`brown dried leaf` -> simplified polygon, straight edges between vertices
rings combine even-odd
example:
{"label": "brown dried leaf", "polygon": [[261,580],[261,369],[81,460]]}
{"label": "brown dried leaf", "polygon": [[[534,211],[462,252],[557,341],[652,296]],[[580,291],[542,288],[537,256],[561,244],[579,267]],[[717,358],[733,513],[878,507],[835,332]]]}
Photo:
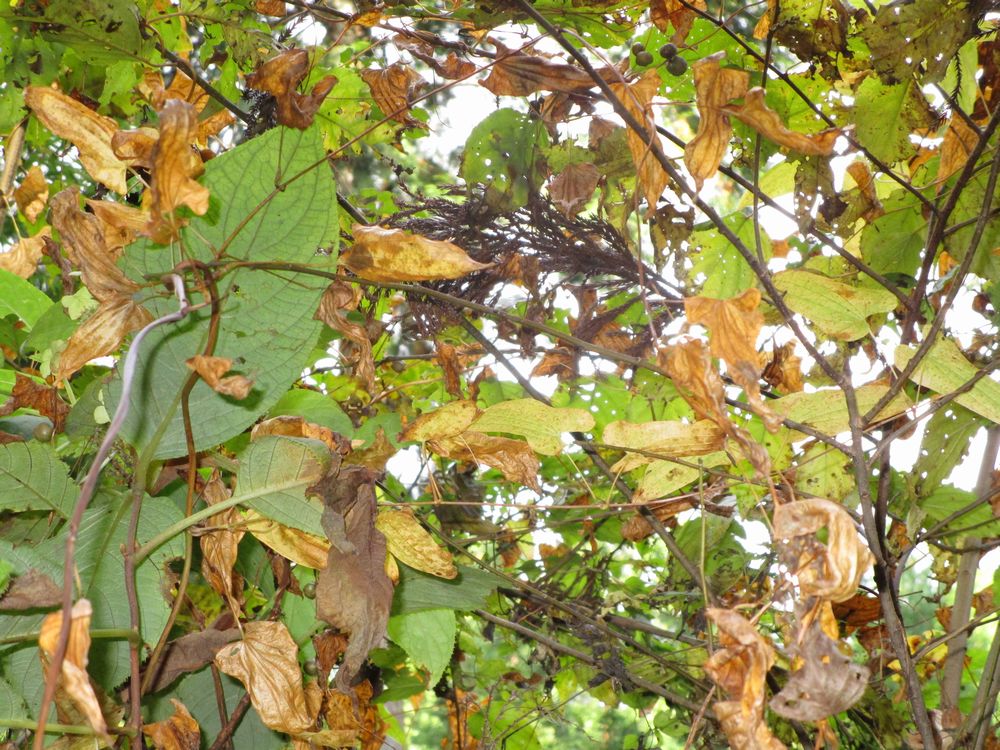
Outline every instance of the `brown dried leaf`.
{"label": "brown dried leaf", "polygon": [[404,230],[354,224],[352,228],[354,243],[340,258],[342,264],[360,277],[373,281],[404,282],[460,278],[474,271],[490,268],[492,264],[482,264],[471,259],[464,250],[450,242],[430,239]]}
{"label": "brown dried leaf", "polygon": [[[200,536],[199,541],[203,557],[202,564],[202,574],[211,587],[224,597],[234,614],[237,618],[241,608],[240,595],[242,588],[239,575],[235,570],[239,544],[245,533],[240,527],[242,520],[238,508],[229,508],[219,513],[215,514],[206,521],[211,530]],[[208,506],[217,504],[227,499],[232,494],[222,481],[219,473],[216,469],[203,489],[202,496]]]}
{"label": "brown dried leaf", "polygon": [[384,471],[387,461],[398,452],[398,448],[389,441],[382,427],[378,427],[372,445],[367,448],[352,451],[345,459],[346,464],[364,466],[376,471]]}
{"label": "brown dried leaf", "polygon": [[[90,643],[89,629],[92,613],[92,607],[88,599],[80,599],[73,605],[68,643],[61,669],[59,686],[83,714],[89,724],[100,737],[110,745],[114,742],[108,733],[106,723],[96,694],[87,674],[88,654]],[[50,658],[56,649],[62,624],[63,612],[59,610],[46,616],[42,622],[39,634],[39,646],[42,656],[43,669],[47,670]]]}
{"label": "brown dried leaf", "polygon": [[255,9],[259,14],[275,17],[283,17],[287,14],[285,0],[255,0]]}
{"label": "brown dried leaf", "polygon": [[150,169],[153,165],[153,152],[159,137],[159,130],[149,127],[142,127],[137,129],[117,131],[112,138],[111,145],[116,156],[130,166]]}
{"label": "brown dried leaf", "polygon": [[771,359],[767,363],[762,373],[762,378],[773,387],[785,393],[800,392],[804,387],[801,365],[801,358],[795,355],[795,342],[791,341],[783,345],[774,347]]}
{"label": "brown dried leaf", "polygon": [[[798,577],[800,589],[803,596],[815,596],[834,602],[845,601],[856,594],[861,578],[873,563],[874,558],[856,531],[852,518],[840,504],[819,498],[810,498],[775,506],[773,522],[775,540],[789,540],[782,543],[791,558],[791,568]],[[825,526],[828,531],[825,545],[816,540],[816,533]]]}
{"label": "brown dried leaf", "polygon": [[92,200],[88,199],[84,202],[98,219],[105,246],[115,256],[119,255],[117,251],[129,244],[143,232],[149,220],[149,213],[133,206],[102,200]]}
{"label": "brown dried leaf", "polygon": [[595,84],[590,75],[581,69],[565,63],[526,53],[522,50],[510,50],[498,40],[491,38],[491,42],[497,49],[496,61],[490,71],[490,75],[479,83],[497,96],[525,96],[539,91],[570,92],[591,89]]}
{"label": "brown dried leaf", "polygon": [[362,750],[379,750],[383,745],[386,727],[385,723],[381,718],[377,709],[371,702],[374,692],[371,684],[367,679],[352,688],[352,694],[332,693],[327,695],[324,716],[330,731],[349,733],[352,738],[344,745],[353,745],[360,739]]}
{"label": "brown dried leaf", "polygon": [[198,152],[191,146],[197,139],[197,113],[192,105],[179,99],[168,99],[159,113],[160,127],[159,137],[152,153],[151,184],[151,222],[154,233],[157,227],[167,222],[165,215],[184,204],[198,215],[205,215],[209,205],[209,190],[193,179],[203,173],[203,165]]}
{"label": "brown dried leaf", "polygon": [[143,732],[149,739],[157,750],[199,750],[201,734],[199,725],[181,701],[171,698],[171,702],[174,707],[174,713],[166,720],[153,723],[147,723],[143,725]]}
{"label": "brown dried leaf", "polygon": [[772,141],[804,155],[826,156],[832,154],[835,141],[844,132],[839,128],[830,128],[815,134],[804,134],[789,130],[784,125],[778,113],[768,107],[765,102],[765,93],[763,88],[755,87],[745,93],[744,104],[723,107],[723,111],[737,118]]}
{"label": "brown dried leaf", "polygon": [[311,125],[318,109],[337,81],[334,76],[327,76],[315,84],[310,94],[301,94],[296,91],[297,86],[304,80],[309,70],[309,55],[305,50],[293,49],[284,52],[265,62],[251,75],[247,77],[247,84],[253,88],[272,94],[276,100],[276,115],[278,122],[282,125],[303,130]]}
{"label": "brown dried leaf", "polygon": [[445,388],[448,393],[456,398],[462,398],[461,375],[463,369],[458,357],[456,347],[437,339],[435,341],[436,359],[443,372]]}
{"label": "brown dried leaf", "polygon": [[672,39],[675,44],[681,44],[686,38],[697,16],[695,9],[706,10],[705,0],[692,0],[683,4],[680,0],[650,0],[650,7],[651,20],[658,29],[665,33],[669,31],[670,26],[674,26],[675,32]]}
{"label": "brown dried leaf", "polygon": [[578,352],[567,347],[557,347],[545,353],[542,359],[532,372],[530,377],[540,377],[554,375],[561,381],[570,380],[578,376]]}
{"label": "brown dried leaf", "polygon": [[347,452],[347,447],[341,437],[328,428],[314,423],[309,422],[302,417],[284,415],[265,420],[255,425],[251,432],[251,440],[257,440],[262,437],[269,436],[298,437],[322,441],[333,453],[343,454]]}
{"label": "brown dried leaf", "polygon": [[858,593],[846,600],[833,604],[832,612],[836,619],[843,621],[846,627],[850,629],[855,629],[881,619],[882,613],[880,600],[876,597],[861,593]]}
{"label": "brown dried leaf", "polygon": [[371,342],[364,326],[349,321],[343,313],[356,309],[363,294],[361,289],[342,281],[334,281],[325,290],[314,318],[322,322],[341,334],[355,345],[355,376],[370,393],[375,390],[375,369]]}
{"label": "brown dried leaf", "polygon": [[776,0],[767,0],[767,8],[758,21],[753,31],[753,38],[761,40],[766,39],[770,32],[774,18],[776,4]]}
{"label": "brown dried leaf", "polygon": [[157,673],[150,686],[150,692],[155,693],[167,687],[182,675],[200,670],[212,661],[219,649],[240,637],[240,631],[235,627],[225,630],[209,629],[188,634],[169,642],[157,668]]}
{"label": "brown dried leaf", "polygon": [[110,189],[120,194],[127,193],[126,176],[126,164],[114,155],[110,141],[119,128],[115,120],[98,114],[89,108],[57,90],[48,87],[28,86],[24,91],[25,103],[46,127],[57,136],[71,142],[78,149],[81,164],[93,178]]}
{"label": "brown dried leaf", "polygon": [[93,359],[115,352],[129,333],[146,325],[152,318],[148,311],[128,298],[120,297],[104,303],[71,335],[66,347],[60,355],[54,373],[57,380],[65,380]]}
{"label": "brown dried leaf", "polygon": [[724,107],[732,100],[745,96],[749,83],[749,72],[721,67],[720,63],[726,52],[721,51],[695,62],[692,66],[696,92],[696,100],[700,118],[697,134],[686,146],[684,161],[699,191],[705,180],[715,174],[727,150],[732,129]]}
{"label": "brown dried leaf", "polygon": [[366,69],[361,72],[361,77],[368,86],[374,100],[385,116],[411,127],[427,127],[424,123],[409,116],[411,103],[426,83],[417,72],[403,63],[396,63],[384,69]]}
{"label": "brown dried leaf", "polygon": [[222,129],[232,124],[236,121],[235,115],[228,110],[222,109],[202,120],[198,122],[196,142],[199,144],[203,144],[207,143],[209,137],[217,135]]}
{"label": "brown dried leaf", "polygon": [[[334,683],[339,690],[347,692],[371,650],[384,641],[394,586],[384,571],[387,548],[385,537],[375,528],[376,506],[374,487],[376,473],[364,467],[344,465],[337,475],[330,475],[311,490],[323,499],[324,507],[322,519],[323,528],[332,542],[326,565],[318,574],[316,599],[317,617],[350,634],[350,641]],[[342,549],[340,540],[347,536]]]}
{"label": "brown dried leaf", "polygon": [[600,173],[592,163],[570,164],[549,182],[549,196],[558,209],[568,218],[573,218],[582,210],[591,199],[600,179]]}
{"label": "brown dried leaf", "polygon": [[193,370],[214,390],[222,395],[232,397],[239,400],[247,397],[252,389],[253,381],[243,375],[235,375],[225,378],[221,377],[232,368],[232,360],[227,358],[200,355],[196,355],[185,362],[188,368]]}
{"label": "brown dried leaf", "polygon": [[288,527],[265,517],[252,510],[244,511],[243,526],[250,534],[280,555],[297,564],[317,570],[325,567],[330,546],[329,541],[300,530]]}
{"label": "brown dried leaf", "polygon": [[410,567],[441,578],[450,579],[457,577],[458,571],[452,560],[452,555],[437,544],[429,532],[425,530],[410,510],[383,510],[378,514],[375,526],[385,536],[389,552],[399,560]]}
{"label": "brown dried leaf", "polygon": [[541,489],[538,479],[539,462],[534,450],[527,442],[503,437],[488,435],[474,431],[466,431],[457,436],[430,441],[427,446],[433,453],[458,460],[482,463],[497,469],[509,480],[518,482],[540,493]]}
{"label": "brown dried leaf", "polygon": [[28,171],[23,181],[14,191],[14,197],[18,208],[30,223],[34,223],[42,213],[48,200],[49,194],[49,187],[44,175],[38,165],[33,165]]}
{"label": "brown dried leaf", "polygon": [[735,701],[721,701],[714,704],[713,709],[728,740],[731,750],[786,750],[786,746],[774,736],[762,718],[755,715],[749,715],[743,711],[740,703]]}
{"label": "brown dried leaf", "polygon": [[861,213],[862,218],[867,222],[871,222],[883,215],[885,212],[877,193],[875,180],[865,160],[858,159],[848,165],[847,172],[854,180],[864,202],[864,208]]}
{"label": "brown dried leaf", "polygon": [[298,647],[283,622],[255,621],[244,624],[244,639],[219,650],[213,661],[219,669],[243,683],[262,722],[271,729],[294,735],[310,730],[315,722],[316,712],[310,712],[302,684],[300,667],[297,659]]}
{"label": "brown dried leaf", "polygon": [[726,411],[722,379],[712,365],[711,358],[702,341],[695,339],[690,339],[661,351],[660,355],[661,363],[677,386],[688,403],[700,418],[711,420],[729,435],[733,428]]}
{"label": "brown dried leaf", "polygon": [[15,373],[15,383],[11,391],[11,395],[0,407],[0,416],[6,416],[18,409],[25,408],[36,410],[41,416],[48,417],[52,423],[54,431],[58,433],[63,431],[66,418],[71,408],[60,396],[57,388],[45,384],[41,384],[29,377],[20,373]]}
{"label": "brown dried leaf", "polygon": [[647,71],[635,82],[628,85],[614,81],[609,86],[632,116],[645,126],[646,132],[652,134],[656,144],[648,143],[629,127],[626,134],[628,146],[637,169],[638,182],[650,208],[654,210],[669,181],[669,177],[663,167],[652,152],[653,145],[660,150],[661,145],[655,129],[656,122],[651,105],[652,99],[657,93],[662,82],[657,71],[652,69]]}
{"label": "brown dried leaf", "polygon": [[36,272],[39,260],[41,259],[47,238],[51,238],[51,227],[45,226],[35,236],[18,240],[12,249],[6,252],[0,253],[0,268],[25,279],[29,278]]}
{"label": "brown dried leaf", "polygon": [[61,603],[62,599],[60,586],[55,583],[49,576],[34,568],[30,568],[23,573],[14,577],[6,591],[0,594],[0,610],[17,611],[29,609],[41,609],[53,607]]}
{"label": "brown dried leaf", "polygon": [[942,141],[938,171],[936,181],[939,185],[939,189],[946,180],[964,167],[972,151],[979,141],[979,135],[967,123],[964,118],[957,113],[953,113],[950,118],[948,128]]}

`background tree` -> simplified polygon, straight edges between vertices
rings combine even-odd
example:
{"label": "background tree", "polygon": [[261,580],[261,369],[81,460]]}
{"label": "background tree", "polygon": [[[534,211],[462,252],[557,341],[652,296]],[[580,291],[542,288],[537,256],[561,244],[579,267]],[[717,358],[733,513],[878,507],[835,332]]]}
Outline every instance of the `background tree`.
{"label": "background tree", "polygon": [[[696,0],[635,2],[370,3],[18,0],[0,10],[3,243],[0,278],[0,730],[12,746],[168,748],[377,747],[531,748],[558,741],[573,747],[995,747],[1000,668],[995,592],[1000,385],[997,381],[999,48],[993,2],[773,0],[741,6]],[[470,106],[480,86],[495,97],[495,108]]]}

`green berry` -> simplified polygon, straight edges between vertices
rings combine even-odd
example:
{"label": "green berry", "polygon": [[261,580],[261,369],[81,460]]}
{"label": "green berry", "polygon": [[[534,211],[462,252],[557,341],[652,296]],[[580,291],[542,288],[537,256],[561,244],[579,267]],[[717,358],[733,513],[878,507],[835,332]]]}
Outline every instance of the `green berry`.
{"label": "green berry", "polygon": [[638,55],[640,53],[645,51],[645,45],[638,42],[632,45],[631,50],[634,55]]}
{"label": "green berry", "polygon": [[638,66],[645,67],[651,65],[654,60],[652,54],[644,50],[635,55],[635,61]]}
{"label": "green berry", "polygon": [[313,581],[302,585],[302,590],[303,596],[310,599],[314,599],[316,595],[316,585]]}
{"label": "green berry", "polygon": [[678,50],[677,46],[672,43],[666,43],[660,48],[659,53],[665,60],[669,61],[673,59],[677,56]]}
{"label": "green berry", "polygon": [[53,433],[53,429],[52,425],[46,422],[42,422],[37,424],[33,431],[33,435],[34,439],[40,442],[48,442],[51,440]]}
{"label": "green berry", "polygon": [[667,69],[673,76],[681,76],[688,70],[688,62],[683,57],[676,57],[667,63]]}

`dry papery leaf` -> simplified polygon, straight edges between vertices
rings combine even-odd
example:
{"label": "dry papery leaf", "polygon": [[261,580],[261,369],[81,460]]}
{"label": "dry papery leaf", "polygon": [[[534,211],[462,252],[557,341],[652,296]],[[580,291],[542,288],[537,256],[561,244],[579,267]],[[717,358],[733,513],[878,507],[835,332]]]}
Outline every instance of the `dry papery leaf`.
{"label": "dry papery leaf", "polygon": [[835,141],[844,132],[839,128],[830,128],[815,134],[804,134],[789,130],[783,123],[778,113],[768,107],[765,102],[765,93],[763,88],[755,87],[746,92],[743,104],[723,107],[723,111],[737,118],[772,141],[804,155],[826,156],[832,154]]}
{"label": "dry papery leaf", "polygon": [[[91,603],[86,599],[79,599],[72,607],[69,638],[61,667],[59,687],[82,713],[93,730],[109,745],[113,744],[96,694],[87,674],[88,654],[91,640],[89,630],[92,613]],[[56,649],[62,624],[63,614],[60,610],[46,616],[42,622],[39,634],[39,646],[42,657],[42,669],[47,672],[49,661]]]}
{"label": "dry papery leaf", "polygon": [[200,355],[196,355],[186,361],[186,365],[193,370],[214,390],[222,395],[241,400],[247,397],[252,389],[254,381],[242,375],[234,375],[227,377],[221,377],[232,368],[232,360],[227,358]]}
{"label": "dry papery leaf", "polygon": [[[346,464],[363,466],[376,471],[383,471],[388,460],[398,452],[398,448],[389,441],[382,427],[378,427],[372,445],[366,448],[355,449],[343,460]],[[354,441],[362,443],[364,441]]]}
{"label": "dry papery leaf", "polygon": [[939,191],[947,179],[964,167],[972,151],[979,141],[979,135],[966,121],[959,113],[953,113],[951,117],[941,145],[940,158],[936,180]]}
{"label": "dry papery leaf", "polygon": [[600,179],[600,174],[596,166],[590,163],[570,164],[549,182],[549,196],[558,209],[568,218],[572,219],[582,210],[591,199]]}
{"label": "dry papery leaf", "polygon": [[136,207],[104,200],[96,200],[86,199],[85,203],[98,220],[105,246],[115,255],[119,254],[120,249],[129,244],[144,231],[149,221],[149,212]]}
{"label": "dry papery leaf", "polygon": [[213,661],[221,671],[239,680],[245,687],[252,703],[262,722],[271,729],[294,735],[311,730],[317,714],[307,706],[306,695],[302,685],[297,645],[284,624],[272,621],[245,622],[243,639],[219,650]]}
{"label": "dry papery leaf", "polygon": [[432,68],[437,74],[446,79],[453,80],[467,78],[476,72],[477,66],[467,60],[462,59],[453,51],[448,53],[444,61],[440,61],[433,56],[435,48],[417,38],[406,36],[402,33],[393,38],[393,42],[398,49],[409,51],[412,55]]}
{"label": "dry papery leaf", "polygon": [[51,238],[51,227],[45,226],[37,234],[31,237],[19,239],[10,251],[0,253],[0,268],[25,279],[31,277],[36,271],[45,246],[46,238]]}
{"label": "dry papery leaf", "polygon": [[354,224],[352,228],[354,244],[339,256],[341,263],[360,277],[372,281],[403,282],[448,279],[456,279],[474,271],[490,268],[492,264],[482,264],[471,259],[463,249],[450,242],[430,239],[404,230]]}
{"label": "dry papery leaf", "polygon": [[197,750],[200,746],[201,734],[199,725],[181,701],[171,698],[171,702],[174,707],[174,713],[166,720],[153,723],[147,723],[143,725],[143,732],[157,750]]}
{"label": "dry papery leaf", "polygon": [[347,453],[349,447],[339,435],[328,428],[314,423],[309,422],[302,417],[284,415],[268,419],[255,425],[251,432],[251,442],[266,436],[298,437],[322,441],[333,453],[342,455]]}
{"label": "dry papery leaf", "polygon": [[371,703],[374,692],[370,681],[364,680],[352,688],[352,694],[332,693],[327,695],[324,714],[330,732],[343,732],[352,738],[346,744],[353,745],[360,740],[362,750],[378,750],[383,747],[386,725],[380,715],[377,707]]}
{"label": "dry papery leaf", "polygon": [[11,395],[0,407],[0,417],[9,415],[18,409],[25,408],[32,409],[38,412],[41,416],[48,417],[52,423],[54,431],[58,433],[63,431],[65,420],[71,408],[60,396],[57,388],[38,382],[21,373],[15,373],[15,383],[11,391]]}
{"label": "dry papery leaf", "polygon": [[315,84],[310,94],[301,94],[295,90],[309,72],[309,54],[304,50],[293,49],[283,52],[262,64],[256,72],[247,77],[247,83],[250,87],[274,95],[276,102],[276,116],[279,124],[302,130],[308,128],[312,123],[318,109],[337,81],[334,76],[327,76]]}
{"label": "dry papery leaf", "polygon": [[595,84],[589,74],[575,66],[538,55],[528,54],[523,50],[511,50],[494,37],[489,40],[497,48],[496,61],[490,69],[490,75],[479,83],[497,96],[525,96],[539,91],[568,92],[591,89]]}
{"label": "dry papery leaf", "polygon": [[259,14],[277,17],[283,17],[287,14],[285,0],[256,0],[254,8]]}
{"label": "dry papery leaf", "polygon": [[112,138],[111,145],[116,156],[130,166],[148,169],[152,168],[153,160],[153,151],[159,137],[159,132],[156,128],[148,127],[142,127],[134,129],[117,131]]}
{"label": "dry papery leaf", "polygon": [[361,72],[362,78],[368,86],[375,101],[385,116],[410,127],[426,127],[426,124],[409,116],[411,103],[426,83],[420,75],[410,67],[402,63],[396,63],[384,69],[366,69]]}
{"label": "dry papery leaf", "polygon": [[33,165],[29,170],[19,186],[14,191],[14,197],[18,208],[30,223],[34,223],[42,213],[48,200],[49,194],[48,184],[43,173],[38,165]]}
{"label": "dry papery leaf", "polygon": [[795,341],[790,341],[781,346],[774,346],[771,357],[764,368],[761,377],[774,388],[785,393],[801,392],[804,387],[801,365],[801,358],[795,355]]}
{"label": "dry papery leaf", "polygon": [[81,164],[93,178],[115,192],[122,194],[127,193],[126,176],[126,164],[115,155],[111,147],[111,140],[118,128],[116,121],[111,118],[100,115],[79,102],[53,88],[36,86],[27,86],[24,91],[25,103],[46,127],[57,136],[71,142],[78,150]]}
{"label": "dry papery leaf", "polygon": [[152,320],[150,313],[143,307],[134,302],[129,298],[119,297],[104,303],[71,335],[66,347],[60,354],[54,373],[57,380],[65,380],[93,359],[115,352],[128,334],[141,328]]}
{"label": "dry papery leaf", "polygon": [[370,393],[375,390],[375,369],[371,342],[364,326],[349,321],[344,314],[357,308],[363,295],[362,289],[342,281],[335,281],[328,286],[322,297],[317,311],[314,317],[342,335],[355,345],[354,375]]}
{"label": "dry papery leaf", "polygon": [[318,570],[325,567],[330,546],[329,540],[281,524],[265,517],[252,510],[245,510],[241,526],[257,539],[278,554],[299,565]]}
{"label": "dry papery leaf", "polygon": [[436,338],[435,342],[436,359],[441,368],[444,375],[445,390],[451,395],[457,398],[462,398],[461,375],[463,369],[458,357],[456,347]]}
{"label": "dry papery leaf", "polygon": [[490,435],[470,430],[453,437],[428,442],[428,449],[439,455],[461,461],[471,461],[488,465],[500,471],[508,480],[518,482],[540,493],[541,489],[538,479],[539,461],[535,452],[527,442],[514,439]]}
{"label": "dry papery leaf", "polygon": [[713,366],[709,352],[702,341],[698,339],[688,339],[662,350],[659,355],[660,362],[698,417],[712,421],[728,434],[734,429],[726,411],[722,379]]}
{"label": "dry papery leaf", "polygon": [[764,721],[765,685],[766,674],[774,662],[774,651],[771,645],[758,633],[753,624],[732,610],[709,608],[706,615],[718,626],[721,648],[706,661],[704,669],[731,700],[714,703],[714,710],[734,750],[783,750],[786,746],[773,736]]}
{"label": "dry papery leaf", "polygon": [[429,533],[410,510],[383,510],[378,514],[375,526],[385,536],[389,552],[399,560],[410,567],[441,578],[450,579],[457,577],[458,571],[452,560],[452,555],[437,544]]}
{"label": "dry papery leaf", "polygon": [[24,572],[15,576],[7,588],[0,597],[0,609],[10,611],[17,611],[29,609],[42,609],[54,607],[61,603],[62,599],[61,587],[56,584],[48,575],[34,568],[30,568]]}
{"label": "dry papery leaf", "polygon": [[209,204],[209,191],[194,179],[202,173],[204,168],[198,152],[190,145],[197,140],[197,113],[192,105],[179,99],[168,99],[159,113],[159,137],[152,151],[151,184],[151,232],[155,237],[167,223],[166,214],[185,204],[194,214],[203,215],[207,212]]}
{"label": "dry papery leaf", "polygon": [[676,44],[681,44],[686,38],[697,16],[696,10],[706,10],[705,0],[691,0],[683,4],[680,0],[650,0],[650,7],[651,22],[663,33],[667,33],[672,25],[675,30],[672,40]]}
{"label": "dry papery leaf", "polygon": [[697,134],[686,146],[684,161],[699,191],[705,180],[715,174],[727,150],[732,131],[728,117],[723,108],[732,100],[744,96],[749,86],[749,72],[721,67],[720,63],[725,57],[725,52],[721,51],[693,63],[692,68],[696,92],[696,102],[700,118]]}
{"label": "dry papery leaf", "polygon": [[[239,544],[245,533],[241,527],[241,516],[238,508],[229,508],[210,517],[206,522],[210,530],[200,536],[199,541],[203,556],[202,565],[202,574],[215,591],[222,595],[233,612],[234,616],[238,617],[241,607],[240,595],[242,588],[239,575],[235,570]],[[231,492],[222,481],[219,472],[215,470],[202,491],[202,497],[208,506],[216,505],[231,496]]]}
{"label": "dry papery leaf", "polygon": [[868,166],[867,162],[862,159],[857,159],[847,166],[847,172],[854,180],[861,196],[864,201],[865,208],[861,213],[862,218],[869,223],[882,216],[885,212],[877,193],[875,179]]}
{"label": "dry papery leaf", "polygon": [[610,83],[611,90],[633,117],[644,126],[647,133],[651,134],[654,142],[648,142],[632,129],[628,129],[626,135],[628,146],[637,169],[638,183],[650,209],[654,210],[669,181],[669,177],[661,164],[653,153],[653,148],[661,149],[661,143],[655,129],[656,121],[653,114],[651,103],[661,84],[659,73],[655,70],[648,70],[636,81],[628,85],[618,82]]}
{"label": "dry papery leaf", "polygon": [[[790,558],[790,567],[797,575],[802,597],[814,596],[834,602],[842,602],[856,595],[861,578],[873,563],[874,558],[857,532],[853,519],[840,504],[821,498],[809,498],[775,506],[773,520],[773,531],[775,540],[787,540],[780,542]],[[818,541],[816,534],[822,528],[827,528],[827,540],[825,544]]]}

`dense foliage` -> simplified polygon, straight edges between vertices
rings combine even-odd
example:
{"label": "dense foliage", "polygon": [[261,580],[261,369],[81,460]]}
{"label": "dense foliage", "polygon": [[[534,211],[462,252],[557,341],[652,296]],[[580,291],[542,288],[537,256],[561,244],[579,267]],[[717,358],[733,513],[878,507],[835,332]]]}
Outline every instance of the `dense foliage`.
{"label": "dense foliage", "polygon": [[998,321],[1000,302],[1000,41],[990,0],[775,0],[739,5],[712,0],[345,3],[301,0],[12,0],[0,9],[3,230],[0,281],[0,738],[13,747],[299,748],[324,747],[533,748],[559,742],[570,748],[997,747],[1000,646],[991,564],[1000,536]]}

